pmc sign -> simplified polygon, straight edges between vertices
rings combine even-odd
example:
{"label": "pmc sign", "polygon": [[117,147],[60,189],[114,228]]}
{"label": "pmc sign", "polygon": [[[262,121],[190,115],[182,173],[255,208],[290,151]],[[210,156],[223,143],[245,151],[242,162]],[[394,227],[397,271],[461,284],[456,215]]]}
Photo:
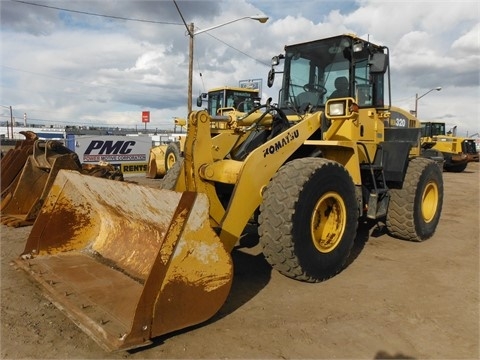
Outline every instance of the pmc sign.
{"label": "pmc sign", "polygon": [[150,122],[150,112],[148,111],[143,111],[142,114],[142,123],[146,123]]}

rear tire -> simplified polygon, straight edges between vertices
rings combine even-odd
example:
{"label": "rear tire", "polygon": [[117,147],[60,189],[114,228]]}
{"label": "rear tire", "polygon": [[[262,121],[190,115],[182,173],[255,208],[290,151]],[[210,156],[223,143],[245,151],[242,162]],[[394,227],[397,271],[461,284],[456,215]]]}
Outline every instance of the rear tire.
{"label": "rear tire", "polygon": [[386,224],[388,232],[393,236],[401,239],[420,242],[429,238],[434,234],[440,218],[443,202],[443,181],[442,172],[433,160],[424,158],[415,158],[409,163],[402,189],[390,189],[390,200],[387,213]]}
{"label": "rear tire", "polygon": [[281,167],[265,190],[260,208],[259,225],[260,243],[267,261],[280,273],[294,279],[310,282],[319,282],[332,277],[343,269],[355,239],[358,222],[358,206],[355,193],[355,186],[348,172],[340,164],[326,159],[312,158],[304,158],[294,160]]}

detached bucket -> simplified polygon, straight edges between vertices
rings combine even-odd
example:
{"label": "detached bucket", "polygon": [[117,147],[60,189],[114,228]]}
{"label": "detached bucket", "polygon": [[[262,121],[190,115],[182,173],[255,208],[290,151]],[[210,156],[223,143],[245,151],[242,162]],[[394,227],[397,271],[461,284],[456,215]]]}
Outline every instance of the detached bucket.
{"label": "detached bucket", "polygon": [[29,156],[18,179],[13,191],[2,200],[1,207],[1,222],[6,225],[14,227],[29,225],[33,223],[42,205],[59,170],[63,169],[76,170],[80,171],[81,165],[76,154],[57,141],[48,141],[38,140],[34,143],[33,150],[33,154]]}
{"label": "detached bucket", "polygon": [[23,254],[15,263],[26,271],[43,286],[49,299],[91,337],[109,351],[139,347],[149,344],[151,338],[205,321],[215,314],[223,304],[230,290],[233,274],[231,257],[210,226],[208,198],[203,194],[188,192],[181,193],[145,187],[133,184],[85,176],[72,171],[61,170],[58,175],[32,229]]}
{"label": "detached bucket", "polygon": [[0,182],[1,194],[2,200],[10,192],[11,188],[16,186],[16,181],[28,158],[28,156],[32,154],[33,150],[33,144],[38,138],[34,132],[28,131],[21,131],[20,133],[25,136],[26,139],[17,141],[14,149],[10,149],[5,156],[1,159],[0,174]]}

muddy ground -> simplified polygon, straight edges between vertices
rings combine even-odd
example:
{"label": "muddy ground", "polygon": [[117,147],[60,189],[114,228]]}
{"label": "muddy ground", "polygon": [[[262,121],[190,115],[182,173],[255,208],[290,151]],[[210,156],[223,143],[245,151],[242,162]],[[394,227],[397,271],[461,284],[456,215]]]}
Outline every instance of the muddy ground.
{"label": "muddy ground", "polygon": [[70,359],[152,359],[156,358],[183,359],[226,359],[230,358],[259,359],[311,358],[320,359],[364,359],[387,358],[414,359],[479,359],[479,163],[472,163],[464,173],[444,173],[445,201],[440,224],[434,237],[422,243],[412,243],[391,238],[378,228],[360,227],[350,265],[337,276],[323,283],[311,284],[295,281],[281,275],[269,267],[258,248],[255,234],[246,235],[233,253],[235,272],[233,287],[226,303],[214,318],[199,326],[157,338],[152,346],[128,352],[106,353],[43,296],[22,270],[16,270],[9,263],[22,252],[31,227],[13,229],[1,225],[1,358]]}

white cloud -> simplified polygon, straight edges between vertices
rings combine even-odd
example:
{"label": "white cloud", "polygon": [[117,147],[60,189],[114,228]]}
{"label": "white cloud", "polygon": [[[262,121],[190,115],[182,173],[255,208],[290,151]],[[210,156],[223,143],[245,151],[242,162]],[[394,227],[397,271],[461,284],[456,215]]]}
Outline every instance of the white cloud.
{"label": "white cloud", "polygon": [[[1,79],[2,105],[11,105],[17,117],[27,112],[30,118],[58,123],[92,122],[98,124],[142,126],[140,116],[141,110],[150,110],[152,114],[151,126],[169,127],[174,116],[186,117],[189,36],[172,1],[88,1],[88,7],[80,0],[41,1],[46,6],[72,9],[155,22],[127,21],[63,11],[13,2],[0,1],[2,28],[1,36]],[[265,86],[271,57],[282,52],[285,45],[351,32],[389,47],[391,54],[392,89],[394,104],[412,110],[416,93],[421,94],[436,86],[442,86],[442,91],[430,94],[419,102],[420,112],[427,119],[447,119],[458,122],[459,132],[479,132],[479,116],[478,99],[479,93],[480,43],[479,6],[476,1],[377,1],[369,0],[347,1],[305,0],[298,1],[276,0],[242,0],[238,1],[177,1],[185,21],[203,29],[244,16],[264,13],[271,18],[264,25],[247,19],[195,36],[193,96],[212,87],[238,84],[239,79],[264,78],[264,101],[267,96],[277,97],[279,82],[271,90]],[[2,108],[0,115],[7,116],[6,109]]]}

